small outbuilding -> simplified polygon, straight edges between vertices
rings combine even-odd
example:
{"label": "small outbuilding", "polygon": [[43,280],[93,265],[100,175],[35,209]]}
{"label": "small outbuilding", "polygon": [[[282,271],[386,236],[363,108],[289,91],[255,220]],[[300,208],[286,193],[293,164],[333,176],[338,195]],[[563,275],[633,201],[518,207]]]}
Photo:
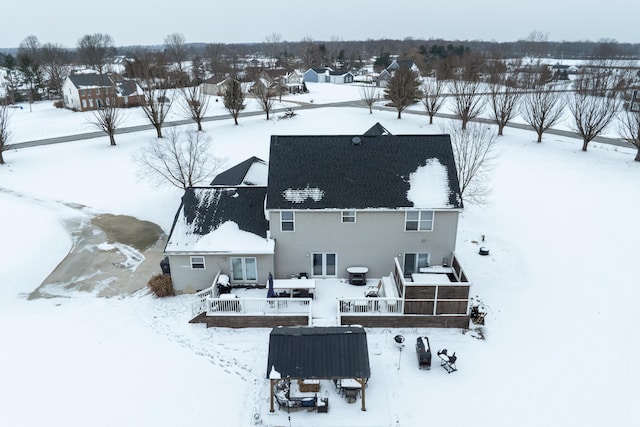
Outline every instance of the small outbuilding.
{"label": "small outbuilding", "polygon": [[365,400],[365,386],[370,374],[369,356],[366,332],[363,327],[355,326],[345,326],[343,327],[282,327],[274,328],[270,335],[268,361],[266,375],[270,380],[270,411],[274,413],[274,388],[278,381],[285,378],[301,380],[330,380],[334,381],[352,379],[358,382],[361,387],[362,410],[366,411]]}

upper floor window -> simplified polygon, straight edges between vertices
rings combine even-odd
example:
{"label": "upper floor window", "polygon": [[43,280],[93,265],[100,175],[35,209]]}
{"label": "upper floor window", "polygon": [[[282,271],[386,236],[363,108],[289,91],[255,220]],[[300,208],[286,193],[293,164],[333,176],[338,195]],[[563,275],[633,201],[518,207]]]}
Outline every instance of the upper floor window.
{"label": "upper floor window", "polygon": [[295,225],[294,213],[293,211],[283,211],[280,213],[281,219],[281,231],[295,231],[294,228],[295,230],[294,223]]}
{"label": "upper floor window", "polygon": [[348,211],[342,211],[342,223],[355,223],[356,221],[356,213],[353,209]]}
{"label": "upper floor window", "polygon": [[433,226],[434,212],[425,210],[423,211],[407,211],[405,219],[405,231],[433,231]]}

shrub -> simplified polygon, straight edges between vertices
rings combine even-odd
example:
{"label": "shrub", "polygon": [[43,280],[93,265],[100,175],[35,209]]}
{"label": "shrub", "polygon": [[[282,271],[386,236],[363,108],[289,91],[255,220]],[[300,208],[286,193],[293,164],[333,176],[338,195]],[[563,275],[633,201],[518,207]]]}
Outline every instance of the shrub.
{"label": "shrub", "polygon": [[58,100],[53,103],[53,104],[55,108],[64,108],[64,102],[62,100]]}
{"label": "shrub", "polygon": [[174,296],[174,290],[170,274],[157,274],[152,276],[147,285],[154,294],[159,297]]}

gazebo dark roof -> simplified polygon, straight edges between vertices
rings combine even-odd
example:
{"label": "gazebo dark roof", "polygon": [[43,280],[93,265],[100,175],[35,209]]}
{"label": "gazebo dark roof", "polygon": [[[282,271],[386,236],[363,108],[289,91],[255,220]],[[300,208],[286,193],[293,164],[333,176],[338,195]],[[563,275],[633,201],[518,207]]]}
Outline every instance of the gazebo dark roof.
{"label": "gazebo dark roof", "polygon": [[270,335],[268,360],[266,376],[269,379],[272,368],[279,373],[281,377],[315,379],[370,378],[370,369],[366,331],[361,327],[279,327],[273,329]]}
{"label": "gazebo dark roof", "polygon": [[452,147],[449,135],[338,135],[334,136],[271,136],[267,202],[267,209],[393,209],[414,207],[414,203],[408,199],[407,193],[410,188],[409,176],[434,158],[446,169],[447,182],[434,182],[434,186],[447,186],[448,202],[445,206],[432,206],[428,208],[462,208],[462,203]]}

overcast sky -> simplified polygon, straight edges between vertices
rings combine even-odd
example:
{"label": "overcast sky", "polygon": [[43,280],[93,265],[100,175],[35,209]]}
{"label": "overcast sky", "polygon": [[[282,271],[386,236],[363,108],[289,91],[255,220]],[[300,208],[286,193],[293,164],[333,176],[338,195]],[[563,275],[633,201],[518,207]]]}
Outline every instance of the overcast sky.
{"label": "overcast sky", "polygon": [[627,0],[537,0],[524,3],[511,0],[442,0],[429,2],[422,0],[393,0],[345,1],[327,0],[318,2],[248,0],[232,2],[181,0],[169,3],[161,0],[112,0],[97,3],[84,0],[33,0],[27,3],[15,1],[4,2],[1,9],[0,47],[17,47],[26,36],[33,34],[43,43],[58,43],[66,47],[75,47],[79,38],[85,34],[104,33],[111,35],[117,46],[162,44],[165,36],[171,33],[183,33],[187,42],[223,43],[246,42],[263,42],[269,34],[279,33],[283,41],[298,41],[306,37],[319,41],[338,40],[361,40],[386,38],[403,39],[408,37],[424,39],[437,38],[460,40],[514,41],[525,38],[534,30],[547,34],[550,41],[566,41],[614,39],[620,42],[640,42],[640,2]]}

